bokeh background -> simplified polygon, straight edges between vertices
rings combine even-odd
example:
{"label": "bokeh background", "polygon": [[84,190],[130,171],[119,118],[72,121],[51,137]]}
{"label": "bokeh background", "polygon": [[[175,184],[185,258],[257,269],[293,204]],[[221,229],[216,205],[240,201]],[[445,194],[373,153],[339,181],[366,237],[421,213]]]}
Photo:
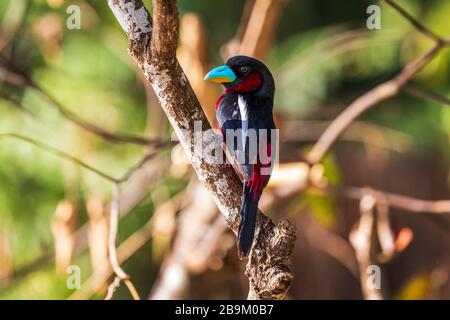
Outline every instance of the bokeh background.
{"label": "bokeh background", "polygon": [[[61,110],[66,110],[80,119],[114,133],[139,136],[165,141],[171,138],[171,129],[154,96],[127,53],[127,39],[104,1],[32,0],[1,0],[0,7],[0,133],[18,133],[57,148],[115,177],[119,177],[137,162],[151,148],[144,145],[109,141],[89,132],[65,117]],[[404,65],[431,47],[432,42],[418,32],[394,10],[378,1],[286,0],[277,5],[269,30],[264,31],[254,54],[266,62],[276,78],[276,120],[281,130],[281,162],[296,165],[333,118],[358,96],[399,72]],[[108,205],[111,198],[111,183],[95,174],[25,141],[0,135],[0,299],[103,299],[112,277],[105,261]],[[183,156],[178,146],[168,145],[123,185],[123,215],[119,225],[119,256],[142,297],[225,299],[246,297],[248,284],[244,274],[245,264],[237,258],[233,236],[225,230],[215,207],[199,186],[190,167],[173,161]],[[326,178],[333,185],[364,186],[423,199],[449,199],[450,129],[450,108],[445,104],[401,93],[365,113],[333,148],[324,161]],[[287,217],[296,224],[298,231],[293,263],[295,277],[289,299],[363,299],[357,261],[348,237],[359,216],[358,202],[333,195],[323,195],[308,189],[284,195],[282,181],[269,188],[265,212],[275,220]],[[450,299],[450,221],[448,216],[388,209],[392,233],[400,236],[394,256],[377,262],[383,269],[383,296],[388,299]],[[221,88],[203,84],[202,76],[210,67],[221,64],[244,41],[245,22],[254,1],[232,0],[179,0],[181,31],[179,58],[206,111],[210,114]],[[450,37],[450,2],[446,0],[398,0],[400,4],[429,28],[446,37]],[[437,58],[412,79],[414,84],[446,96],[450,95],[449,50],[440,52]],[[367,6],[380,4],[382,29],[367,30]],[[69,30],[66,25],[68,5],[77,4],[81,10],[81,30]],[[66,287],[68,265],[78,265],[81,271],[81,290]],[[131,298],[123,284],[115,293],[114,299]]]}

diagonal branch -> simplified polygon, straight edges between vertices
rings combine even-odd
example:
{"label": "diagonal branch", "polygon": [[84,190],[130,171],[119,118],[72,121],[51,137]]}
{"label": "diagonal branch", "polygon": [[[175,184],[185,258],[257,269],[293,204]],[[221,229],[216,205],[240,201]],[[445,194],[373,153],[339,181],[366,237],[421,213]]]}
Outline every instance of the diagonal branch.
{"label": "diagonal branch", "polygon": [[405,66],[403,70],[394,78],[378,86],[362,95],[346,108],[330,125],[324,132],[307,156],[308,162],[313,163],[320,162],[324,156],[341,135],[355,119],[365,112],[379,103],[391,97],[395,96],[406,83],[418,72],[431,61],[435,58],[440,51],[445,47],[445,44],[439,42],[427,52],[412,62]]}
{"label": "diagonal branch", "polygon": [[142,168],[143,166],[157,155],[159,150],[158,148],[154,151],[149,153],[141,158],[138,163],[133,166],[119,178],[116,178],[86,163],[74,156],[70,154],[46,144],[32,138],[18,134],[14,133],[0,133],[0,138],[10,138],[20,140],[33,145],[40,149],[55,155],[61,158],[69,161],[99,176],[115,184],[120,184],[126,182],[130,179],[132,175]]}
{"label": "diagonal branch", "polygon": [[69,161],[97,175],[109,181],[118,184],[119,180],[108,174],[84,162],[76,157],[65,152],[43,143],[39,141],[28,137],[13,133],[0,133],[0,138],[10,138],[20,140],[33,145],[45,151],[55,155],[59,157]]}
{"label": "diagonal branch", "polygon": [[413,25],[416,29],[429,38],[434,41],[438,43],[442,43],[449,42],[435,33],[425,26],[419,21],[394,1],[392,0],[384,0],[385,2],[393,8],[401,15]]}
{"label": "diagonal branch", "polygon": [[[95,124],[86,121],[82,119],[74,113],[65,108],[56,98],[40,85],[33,80],[28,74],[19,70],[13,66],[12,62],[0,57],[0,80],[1,80],[14,85],[27,87],[33,90],[51,106],[56,109],[61,116],[83,129],[99,137],[111,142],[120,143],[128,143],[130,144],[159,146],[164,143],[159,139],[150,139],[145,137],[123,134],[115,134]],[[14,99],[1,93],[0,92],[0,97],[22,108],[22,110],[26,110],[22,102],[18,99]]]}
{"label": "diagonal branch", "polygon": [[407,84],[410,79],[437,56],[445,47],[450,46],[450,41],[443,38],[437,35],[412,16],[393,0],[383,0],[388,4],[407,20],[418,30],[435,42],[434,46],[424,54],[412,62],[406,65],[400,73],[392,79],[384,83],[365,93],[346,108],[330,125],[324,132],[307,156],[307,161],[312,164],[320,162],[325,155],[332,146],[353,121],[363,113],[379,103],[398,94],[401,89]]}
{"label": "diagonal branch", "polygon": [[164,142],[158,139],[153,140],[145,137],[123,134],[113,133],[99,126],[89,122],[85,121],[72,112],[63,107],[52,95],[37,84],[31,81],[31,86],[41,97],[45,99],[58,111],[60,115],[81,128],[99,137],[111,142],[120,143],[125,143],[148,146],[153,145],[158,146]]}
{"label": "diagonal branch", "polygon": [[[203,130],[209,130],[210,126],[202,109],[184,73],[175,57],[175,51],[178,35],[178,13],[175,0],[153,0],[154,20],[153,42],[151,28],[152,21],[141,0],[109,0],[108,2],[113,12],[130,39],[129,52],[142,70],[146,78],[150,81],[159,101],[193,166],[200,180],[216,203],[230,228],[236,233],[239,222],[239,213],[242,184],[235,172],[229,164],[212,164],[204,161],[201,155],[190,147],[194,131],[194,123],[200,123]],[[251,288],[255,298],[265,299],[285,298],[293,277],[290,267],[290,259],[295,239],[295,227],[289,222],[283,219],[277,226],[266,216],[259,211],[253,249],[249,256],[246,273],[250,280]],[[211,141],[202,141],[201,150]]]}
{"label": "diagonal branch", "polygon": [[429,90],[412,84],[408,84],[402,88],[404,92],[414,96],[428,100],[434,100],[434,101],[445,105],[450,106],[450,99],[446,97],[434,92]]}

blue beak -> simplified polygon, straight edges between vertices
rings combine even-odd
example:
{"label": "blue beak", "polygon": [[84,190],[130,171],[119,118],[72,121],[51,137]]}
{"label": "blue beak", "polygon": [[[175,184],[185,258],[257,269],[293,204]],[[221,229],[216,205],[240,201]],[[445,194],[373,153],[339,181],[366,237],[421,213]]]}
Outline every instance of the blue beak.
{"label": "blue beak", "polygon": [[208,72],[204,78],[204,80],[220,83],[227,83],[235,81],[237,77],[231,68],[225,65],[224,66],[220,66],[215,68]]}

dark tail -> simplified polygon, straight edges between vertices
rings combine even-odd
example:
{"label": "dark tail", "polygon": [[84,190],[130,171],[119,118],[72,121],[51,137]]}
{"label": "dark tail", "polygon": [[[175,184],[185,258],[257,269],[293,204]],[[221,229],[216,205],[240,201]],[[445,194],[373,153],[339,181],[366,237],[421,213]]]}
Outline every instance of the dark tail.
{"label": "dark tail", "polygon": [[240,222],[238,232],[238,254],[240,259],[245,258],[248,254],[252,246],[254,236],[258,206],[259,198],[261,194],[261,190],[257,190],[254,186],[244,183],[242,202],[240,214]]}

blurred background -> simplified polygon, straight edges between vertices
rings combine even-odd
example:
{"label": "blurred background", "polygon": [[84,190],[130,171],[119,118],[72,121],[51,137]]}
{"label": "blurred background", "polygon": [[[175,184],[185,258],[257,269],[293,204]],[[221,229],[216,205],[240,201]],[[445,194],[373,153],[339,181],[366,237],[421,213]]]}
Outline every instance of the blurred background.
{"label": "blurred background", "polygon": [[[121,213],[118,236],[118,258],[143,298],[220,299],[245,298],[248,290],[244,261],[237,259],[234,238],[188,164],[180,164],[183,153],[178,145],[161,143],[171,139],[172,132],[151,88],[126,52],[127,40],[105,1],[33,0],[1,0],[0,13],[0,299],[103,299],[113,277],[107,258],[108,214],[112,182],[45,147],[50,146],[118,179],[150,151],[158,153],[122,184]],[[295,223],[298,233],[293,261],[294,279],[289,299],[369,299],[360,284],[364,271],[349,238],[360,217],[359,202],[344,196],[322,193],[304,186],[304,154],[333,119],[358,96],[397,74],[404,65],[434,45],[395,11],[379,1],[351,0],[178,0],[181,25],[178,57],[211,122],[214,118],[214,105],[222,89],[202,81],[209,68],[223,63],[226,58],[240,52],[255,56],[266,62],[276,78],[276,118],[281,131],[280,158],[285,175],[273,181],[265,192],[260,206],[275,221],[286,217]],[[326,183],[335,186],[371,187],[384,191],[428,200],[449,199],[450,134],[450,106],[402,93],[370,110],[353,124],[323,161]],[[370,263],[380,266],[383,274],[379,299],[450,299],[450,220],[448,214],[416,213],[385,207],[377,207],[379,223],[388,236],[373,243]],[[399,4],[432,30],[445,37],[450,37],[450,2],[446,0],[398,0]],[[450,97],[449,51],[443,51],[413,79],[414,85]],[[369,30],[366,26],[368,5],[381,5],[381,29]],[[72,266],[79,266],[80,288],[67,286]],[[123,284],[115,291],[113,299],[131,299]],[[78,7],[82,28],[72,28]]]}

